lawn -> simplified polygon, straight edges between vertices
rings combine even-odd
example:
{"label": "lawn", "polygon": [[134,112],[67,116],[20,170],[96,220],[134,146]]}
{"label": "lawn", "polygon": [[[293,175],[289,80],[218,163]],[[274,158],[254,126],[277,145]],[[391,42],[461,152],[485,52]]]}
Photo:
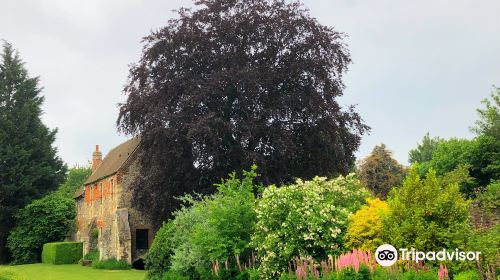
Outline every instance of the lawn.
{"label": "lawn", "polygon": [[[100,270],[75,264],[73,265],[62,265],[40,264],[31,264],[29,265],[7,266],[0,266],[0,280],[8,279],[10,280],[10,278],[2,278],[2,271],[6,270],[11,271],[20,276],[22,276],[21,280],[90,280],[94,279],[103,280],[143,280],[145,275],[145,271],[133,270],[124,270],[118,271],[104,270]],[[18,280],[17,278],[11,278],[13,279]]]}

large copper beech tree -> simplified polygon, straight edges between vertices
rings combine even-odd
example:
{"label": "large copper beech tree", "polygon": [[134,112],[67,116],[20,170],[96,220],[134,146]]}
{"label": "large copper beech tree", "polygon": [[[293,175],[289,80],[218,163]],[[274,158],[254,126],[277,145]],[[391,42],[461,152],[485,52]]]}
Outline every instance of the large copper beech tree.
{"label": "large copper beech tree", "polygon": [[346,173],[355,160],[354,153],[360,144],[360,137],[369,129],[351,106],[343,110],[336,100],[343,92],[342,76],[351,60],[341,33],[318,23],[300,3],[276,0],[198,0],[194,9],[179,9],[178,18],[169,20],[167,25],[144,38],[143,55],[139,62],[131,66],[129,80],[124,90],[128,97],[125,103],[120,105],[118,124],[120,130],[131,135],[141,134],[142,140],[142,172],[133,185],[136,203],[152,211],[159,222],[177,205],[172,197],[187,192],[195,191],[203,193],[213,190],[212,184],[232,171],[240,171],[256,163],[264,183],[290,182],[295,177],[310,178],[316,175],[328,176]]}

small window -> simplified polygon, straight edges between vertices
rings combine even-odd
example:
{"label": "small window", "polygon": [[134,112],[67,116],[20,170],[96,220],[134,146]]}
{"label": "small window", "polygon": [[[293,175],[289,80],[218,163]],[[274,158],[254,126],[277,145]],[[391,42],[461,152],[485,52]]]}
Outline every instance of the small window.
{"label": "small window", "polygon": [[136,232],[136,249],[148,249],[149,242],[148,237],[149,230],[147,229],[137,229]]}

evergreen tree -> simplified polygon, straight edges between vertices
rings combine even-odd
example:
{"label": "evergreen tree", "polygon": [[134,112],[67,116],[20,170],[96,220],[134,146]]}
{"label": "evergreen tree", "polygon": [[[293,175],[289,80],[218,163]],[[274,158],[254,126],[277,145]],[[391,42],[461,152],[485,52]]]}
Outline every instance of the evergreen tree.
{"label": "evergreen tree", "polygon": [[40,118],[42,113],[41,106],[44,99],[41,95],[41,89],[38,84],[40,79],[30,77],[18,54],[9,43],[5,43],[1,54],[0,69],[0,260],[7,260],[7,253],[5,249],[5,243],[7,235],[14,223],[14,217],[18,210],[33,200],[56,188],[65,178],[66,167],[62,161],[57,155],[57,151],[52,145],[55,139],[56,130],[51,130],[44,125]]}

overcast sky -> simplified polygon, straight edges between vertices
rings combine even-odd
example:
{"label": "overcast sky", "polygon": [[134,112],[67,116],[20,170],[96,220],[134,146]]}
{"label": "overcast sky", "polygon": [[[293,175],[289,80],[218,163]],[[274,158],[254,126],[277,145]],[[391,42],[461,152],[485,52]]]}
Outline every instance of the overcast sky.
{"label": "overcast sky", "polygon": [[[345,77],[346,91],[340,102],[344,104],[357,104],[357,110],[372,129],[370,135],[364,137],[357,157],[364,157],[378,144],[383,142],[392,150],[397,160],[406,164],[408,151],[428,132],[435,136],[472,138],[469,128],[476,119],[475,109],[480,106],[480,100],[488,96],[493,84],[500,85],[500,0],[469,1],[457,0],[444,1],[434,0],[408,1],[304,0],[312,15],[322,23],[348,34],[347,40],[354,63]],[[95,144],[100,144],[104,153],[128,137],[117,133],[116,127],[117,104],[125,100],[122,90],[127,78],[129,64],[138,60],[141,52],[141,38],[165,24],[168,19],[174,16],[173,9],[191,5],[191,1],[87,0],[18,0],[14,1],[0,0],[0,37],[13,44],[20,54],[32,76],[40,76],[45,98],[43,120],[51,128],[58,128],[56,145],[62,158],[71,166],[89,162]]]}

